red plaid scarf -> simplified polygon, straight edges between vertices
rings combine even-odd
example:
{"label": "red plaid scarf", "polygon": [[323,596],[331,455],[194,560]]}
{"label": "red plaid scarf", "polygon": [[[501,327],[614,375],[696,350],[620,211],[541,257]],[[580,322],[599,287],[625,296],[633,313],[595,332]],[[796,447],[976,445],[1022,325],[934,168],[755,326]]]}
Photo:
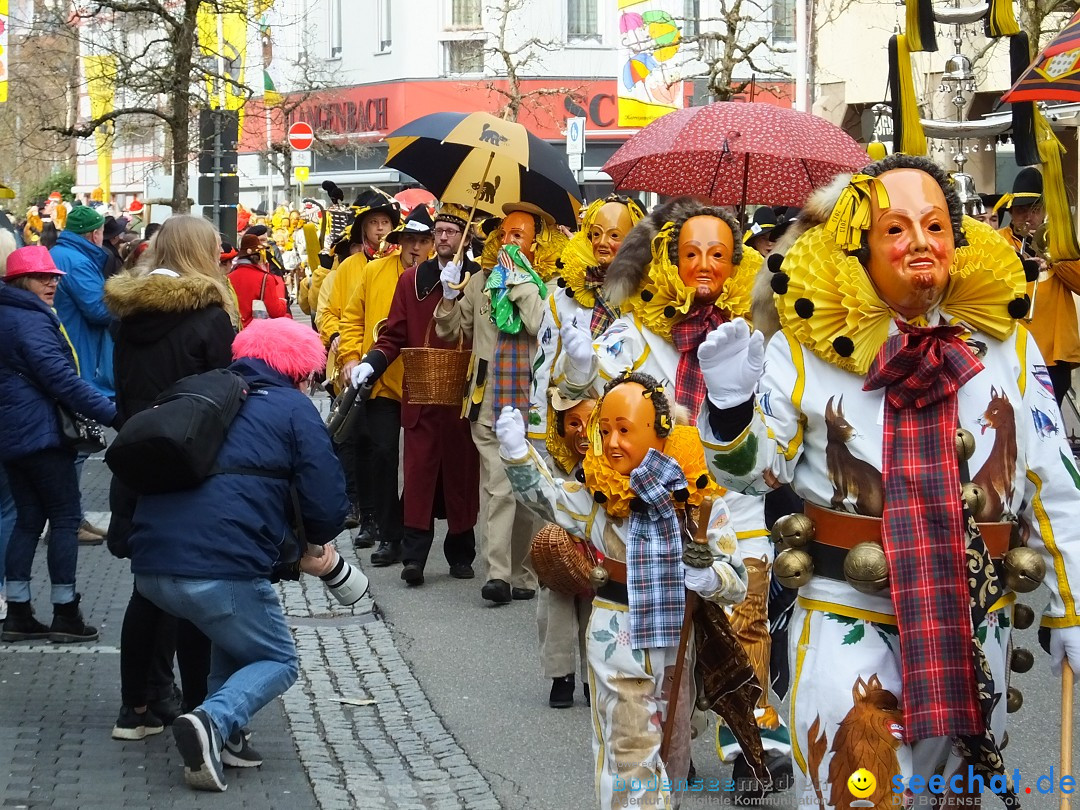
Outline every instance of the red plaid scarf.
{"label": "red plaid scarf", "polygon": [[604,282],[604,273],[597,267],[589,267],[586,271],[583,286],[593,294],[594,302],[591,312],[590,330],[593,337],[598,338],[617,319],[618,315],[610,306],[604,298],[602,292],[602,286]]}
{"label": "red plaid scarf", "polygon": [[981,734],[986,729],[977,694],[968,583],[965,571],[965,536],[957,456],[954,441],[958,412],[956,390],[984,368],[958,336],[962,330],[953,326],[916,327],[897,321],[900,331],[887,340],[868,372],[863,390],[886,388],[883,455],[885,499],[882,542],[888,559],[891,593],[900,632],[905,738],[909,742],[933,737]]}
{"label": "red plaid scarf", "polygon": [[707,392],[705,383],[697,357],[697,349],[710,332],[727,320],[720,309],[711,304],[694,305],[685,319],[673,326],[671,331],[672,343],[680,353],[675,383],[675,401],[689,410],[691,423],[696,425],[696,418]]}

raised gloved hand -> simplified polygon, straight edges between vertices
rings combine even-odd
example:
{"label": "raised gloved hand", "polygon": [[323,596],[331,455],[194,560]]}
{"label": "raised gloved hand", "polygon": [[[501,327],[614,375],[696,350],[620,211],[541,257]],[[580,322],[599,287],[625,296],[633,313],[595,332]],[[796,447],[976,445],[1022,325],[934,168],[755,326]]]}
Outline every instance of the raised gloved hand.
{"label": "raised gloved hand", "polygon": [[1074,674],[1080,676],[1080,627],[1076,626],[1071,627],[1051,628],[1049,645],[1051,669],[1054,675],[1060,675],[1063,661],[1066,657]]}
{"label": "raised gloved hand", "polygon": [[350,381],[352,386],[357,388],[363,385],[374,373],[374,369],[368,362],[362,362],[351,369],[350,376]]}
{"label": "raised gloved hand", "polygon": [[740,405],[752,397],[763,372],[765,351],[764,335],[761,331],[751,332],[749,324],[741,317],[723,324],[708,334],[697,350],[700,368],[707,387],[709,400],[716,408],[725,409]]}
{"label": "raised gloved hand", "polygon": [[494,429],[504,458],[515,460],[525,457],[528,453],[528,446],[526,440],[526,432],[523,418],[521,412],[509,406],[504,406],[496,422]]}
{"label": "raised gloved hand", "polygon": [[440,273],[440,282],[442,286],[443,296],[445,300],[455,300],[461,293],[461,291],[453,288],[450,284],[456,284],[460,281],[461,275],[461,265],[449,261],[442,269]]}
{"label": "raised gloved hand", "polygon": [[704,596],[711,594],[716,591],[720,584],[719,576],[712,567],[704,568],[697,568],[683,563],[684,577],[684,583],[686,588]]}
{"label": "raised gloved hand", "polygon": [[564,321],[560,328],[560,336],[563,350],[566,354],[573,369],[578,372],[578,377],[585,377],[590,373],[593,355],[593,340],[591,334],[588,330],[578,326],[575,319],[569,322]]}

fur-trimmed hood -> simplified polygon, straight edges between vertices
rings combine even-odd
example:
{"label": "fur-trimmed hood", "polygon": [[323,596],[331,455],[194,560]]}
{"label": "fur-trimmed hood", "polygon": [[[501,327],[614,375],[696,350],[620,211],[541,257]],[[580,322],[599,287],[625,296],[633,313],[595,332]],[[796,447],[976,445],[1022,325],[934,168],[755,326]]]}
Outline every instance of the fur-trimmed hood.
{"label": "fur-trimmed hood", "polygon": [[175,277],[167,275],[134,275],[125,272],[108,279],[105,285],[104,299],[107,307],[114,316],[123,319],[139,313],[182,313],[199,310],[214,305],[225,307],[227,303],[223,297],[223,286],[215,285],[211,279],[200,276]]}

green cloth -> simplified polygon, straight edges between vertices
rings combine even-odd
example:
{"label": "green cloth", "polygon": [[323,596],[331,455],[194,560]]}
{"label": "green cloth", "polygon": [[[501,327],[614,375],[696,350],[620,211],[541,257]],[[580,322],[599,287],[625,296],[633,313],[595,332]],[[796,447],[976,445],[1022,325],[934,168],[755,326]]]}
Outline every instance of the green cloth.
{"label": "green cloth", "polygon": [[533,269],[530,262],[516,245],[508,245],[500,249],[497,263],[491,272],[485,285],[492,305],[492,320],[500,331],[513,335],[518,334],[522,328],[522,322],[516,306],[509,298],[509,288],[522,284],[535,284],[542,299],[547,298],[547,288],[543,281]]}

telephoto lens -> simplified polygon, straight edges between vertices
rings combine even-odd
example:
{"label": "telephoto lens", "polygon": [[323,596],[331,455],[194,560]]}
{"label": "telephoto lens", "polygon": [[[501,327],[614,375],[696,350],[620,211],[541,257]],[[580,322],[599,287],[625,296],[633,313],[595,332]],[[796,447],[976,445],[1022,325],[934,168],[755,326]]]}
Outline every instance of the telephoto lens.
{"label": "telephoto lens", "polygon": [[369,589],[369,581],[366,575],[358,568],[351,565],[338,553],[337,560],[330,572],[319,577],[342,606],[352,606],[366,595]]}

